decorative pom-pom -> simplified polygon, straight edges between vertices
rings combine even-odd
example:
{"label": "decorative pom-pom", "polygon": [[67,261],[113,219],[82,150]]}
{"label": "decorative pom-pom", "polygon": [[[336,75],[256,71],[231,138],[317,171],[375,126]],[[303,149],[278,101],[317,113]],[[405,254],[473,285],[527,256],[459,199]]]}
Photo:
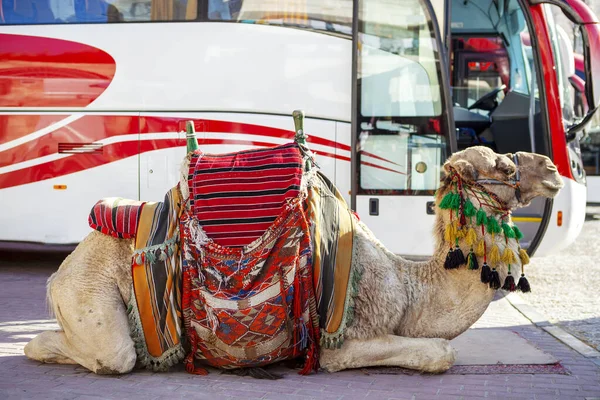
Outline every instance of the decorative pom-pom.
{"label": "decorative pom-pom", "polygon": [[502,262],[506,263],[507,264],[513,264],[517,262],[516,257],[513,251],[513,250],[508,247],[506,247],[503,252],[502,257]]}
{"label": "decorative pom-pom", "polygon": [[476,221],[477,225],[486,225],[487,223],[487,216],[485,212],[481,207],[476,213]]}
{"label": "decorative pom-pom", "polygon": [[493,216],[488,216],[488,221],[486,226],[489,233],[497,234],[502,232],[502,230],[498,222]]}
{"label": "decorative pom-pom", "polygon": [[453,244],[454,244],[456,238],[454,233],[454,229],[452,224],[448,224],[445,229],[444,236],[445,241],[450,243]]}
{"label": "decorative pom-pom", "polygon": [[502,289],[507,291],[514,292],[516,289],[515,281],[513,276],[512,276],[510,272],[509,272],[502,287]]}
{"label": "decorative pom-pom", "polygon": [[491,247],[489,255],[489,259],[493,266],[501,262],[500,252],[498,246],[495,244]]}
{"label": "decorative pom-pom", "polygon": [[531,290],[531,289],[528,281],[524,274],[522,274],[517,284],[517,290],[518,290],[524,293],[532,291]]}
{"label": "decorative pom-pom", "polygon": [[472,246],[474,245],[477,239],[477,235],[474,228],[470,227],[467,231],[465,241],[467,245]]}
{"label": "decorative pom-pom", "polygon": [[463,212],[466,217],[472,217],[476,215],[477,211],[477,210],[473,204],[470,199],[467,199],[464,204],[463,208]]}
{"label": "decorative pom-pom", "polygon": [[520,230],[516,225],[513,225],[512,228],[514,232],[515,236],[515,237],[517,240],[521,240],[523,238],[523,234]]}
{"label": "decorative pom-pom", "polygon": [[481,276],[480,276],[482,284],[483,283],[489,283],[491,278],[491,270],[488,264],[484,262],[481,269]]}
{"label": "decorative pom-pom", "polygon": [[471,270],[475,270],[479,269],[479,267],[476,255],[474,253],[472,249],[467,256],[467,261],[468,269]]}
{"label": "decorative pom-pom", "polygon": [[438,207],[441,209],[450,209],[452,204],[453,194],[452,192],[448,193],[443,197],[443,198]]}
{"label": "decorative pom-pom", "polygon": [[165,261],[167,258],[167,253],[168,249],[162,250],[163,249],[159,250],[159,260],[161,261]]}
{"label": "decorative pom-pom", "polygon": [[485,240],[483,237],[478,243],[476,248],[475,249],[475,254],[481,257],[483,257],[485,254]]}
{"label": "decorative pom-pom", "polygon": [[489,284],[490,288],[494,289],[496,290],[500,288],[501,286],[499,275],[495,268],[491,271],[490,276],[490,280]]}
{"label": "decorative pom-pom", "polygon": [[459,210],[461,203],[461,198],[460,194],[456,193],[454,193],[454,194],[451,201],[451,209],[454,210]]}
{"label": "decorative pom-pom", "polygon": [[519,256],[521,260],[522,265],[526,265],[529,264],[530,260],[530,259],[525,249],[520,248],[519,251]]}
{"label": "decorative pom-pom", "polygon": [[464,255],[462,251],[459,247],[455,247],[455,248],[450,250],[447,255],[444,265],[444,269],[454,269],[458,268],[465,263],[465,259]]}
{"label": "decorative pom-pom", "polygon": [[511,226],[509,225],[505,222],[503,222],[501,226],[502,230],[503,230],[504,234],[507,238],[516,238],[515,233]]}

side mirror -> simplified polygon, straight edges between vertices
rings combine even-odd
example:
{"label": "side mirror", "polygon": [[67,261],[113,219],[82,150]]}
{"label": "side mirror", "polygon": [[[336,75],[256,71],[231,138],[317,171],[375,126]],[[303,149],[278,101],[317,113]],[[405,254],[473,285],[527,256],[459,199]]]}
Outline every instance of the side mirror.
{"label": "side mirror", "polygon": [[568,19],[579,27],[583,43],[585,74],[585,94],[588,105],[588,111],[584,117],[573,125],[567,129],[567,141],[573,140],[577,136],[577,132],[581,131],[592,119],[600,104],[600,22],[588,6],[580,0],[528,0],[531,5],[542,4],[547,4],[559,7]]}

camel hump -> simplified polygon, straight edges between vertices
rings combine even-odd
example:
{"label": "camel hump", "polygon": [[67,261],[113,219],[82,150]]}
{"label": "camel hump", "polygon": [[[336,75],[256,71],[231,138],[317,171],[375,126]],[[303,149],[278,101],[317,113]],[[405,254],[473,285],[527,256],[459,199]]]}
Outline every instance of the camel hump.
{"label": "camel hump", "polygon": [[138,224],[142,209],[146,202],[115,197],[105,198],[97,202],[93,207],[90,213],[88,220],[90,227],[104,234],[119,238],[133,238],[136,236]]}

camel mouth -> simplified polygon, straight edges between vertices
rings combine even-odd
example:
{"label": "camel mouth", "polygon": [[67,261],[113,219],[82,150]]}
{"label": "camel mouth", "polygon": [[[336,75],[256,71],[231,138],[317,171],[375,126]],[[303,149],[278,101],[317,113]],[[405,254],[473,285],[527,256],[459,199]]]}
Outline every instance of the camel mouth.
{"label": "camel mouth", "polygon": [[542,180],[542,185],[549,191],[552,196],[556,195],[562,189],[563,185],[562,181],[554,182],[548,180],[544,180],[543,182]]}

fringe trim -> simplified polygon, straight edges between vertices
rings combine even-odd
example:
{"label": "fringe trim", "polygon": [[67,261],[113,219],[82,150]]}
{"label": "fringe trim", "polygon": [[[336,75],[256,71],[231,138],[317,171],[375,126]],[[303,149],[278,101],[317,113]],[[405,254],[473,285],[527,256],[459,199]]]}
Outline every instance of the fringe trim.
{"label": "fringe trim", "polygon": [[[146,260],[149,264],[153,264],[156,261],[157,257],[162,260],[173,255],[179,242],[179,228],[177,228],[173,236],[164,242],[162,243],[150,246],[134,251],[133,259],[137,265],[142,265]],[[158,250],[158,256],[156,255]]]}
{"label": "fringe trim", "polygon": [[351,271],[347,288],[342,320],[336,332],[330,333],[326,332],[325,329],[321,329],[321,338],[320,343],[321,347],[328,349],[338,349],[343,345],[345,338],[345,332],[348,327],[352,325],[354,318],[355,297],[358,293],[360,282],[362,278],[363,271],[358,263],[357,245],[356,244],[357,236],[355,232],[353,239]]}
{"label": "fringe trim", "polygon": [[132,295],[128,305],[127,311],[130,330],[130,335],[133,341],[137,356],[137,361],[145,368],[157,372],[164,372],[174,365],[182,362],[186,354],[181,342],[175,346],[169,349],[159,357],[155,357],[149,354],[146,344],[133,287],[132,285]]}

